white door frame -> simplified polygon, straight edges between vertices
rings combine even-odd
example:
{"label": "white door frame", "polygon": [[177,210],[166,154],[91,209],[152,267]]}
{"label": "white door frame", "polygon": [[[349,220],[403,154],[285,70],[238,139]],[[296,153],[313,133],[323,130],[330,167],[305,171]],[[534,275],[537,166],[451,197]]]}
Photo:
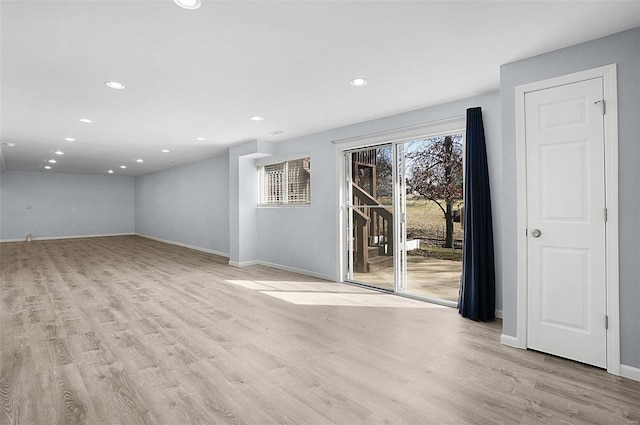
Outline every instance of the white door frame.
{"label": "white door frame", "polygon": [[606,112],[604,116],[605,174],[607,219],[605,226],[607,317],[608,315],[607,344],[607,372],[620,376],[620,339],[619,306],[618,195],[618,126],[617,103],[617,78],[616,63],[606,66],[545,80],[522,85],[515,87],[517,192],[517,333],[515,340],[510,344],[523,349],[527,348],[528,284],[527,277],[527,209],[525,111],[525,95],[531,92],[595,78],[602,77]]}
{"label": "white door frame", "polygon": [[[385,130],[331,141],[335,146],[336,173],[337,215],[338,230],[336,234],[336,245],[338,249],[336,271],[336,282],[344,283],[348,263],[346,223],[348,222],[347,211],[345,204],[345,191],[345,182],[347,178],[346,163],[344,159],[344,153],[349,150],[390,144],[393,148],[393,163],[396,163],[396,144],[425,137],[443,135],[459,132],[466,133],[466,115],[458,115],[409,126]],[[424,299],[398,291],[398,282],[401,277],[399,267],[395,267],[395,258],[399,258],[399,243],[394,243],[394,294],[411,298]],[[394,213],[394,234],[399,235],[399,215]],[[397,180],[397,176],[394,172],[394,202],[397,202],[396,198],[399,184]],[[445,300],[444,305],[450,305]]]}

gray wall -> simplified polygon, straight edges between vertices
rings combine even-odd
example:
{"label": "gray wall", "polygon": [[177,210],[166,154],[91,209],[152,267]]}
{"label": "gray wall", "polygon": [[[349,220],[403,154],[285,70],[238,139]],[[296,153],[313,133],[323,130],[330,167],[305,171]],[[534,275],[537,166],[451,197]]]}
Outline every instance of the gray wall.
{"label": "gray wall", "polygon": [[136,177],[135,182],[135,232],[142,235],[206,250],[227,256],[229,252],[229,184],[228,157],[225,155],[159,172]]}
{"label": "gray wall", "polygon": [[24,171],[7,171],[0,174],[0,186],[1,205],[0,214],[0,240],[24,240],[27,233],[31,232],[34,238],[45,238],[134,233],[134,181],[133,177],[87,175]]}
{"label": "gray wall", "polygon": [[255,161],[256,155],[269,155],[271,151],[271,143],[255,140],[250,140],[230,147],[228,152],[229,170],[229,243],[230,249],[229,264],[236,266],[241,266],[253,264],[257,261],[257,242],[258,238],[257,217],[258,190],[259,180]]}
{"label": "gray wall", "polygon": [[463,115],[468,107],[482,106],[487,142],[487,152],[489,161],[496,248],[497,296],[497,308],[502,309],[502,266],[499,261],[502,257],[501,212],[502,156],[501,149],[499,92],[493,92],[484,95],[384,118],[273,144],[275,157],[302,154],[311,154],[311,207],[288,207],[258,208],[258,260],[299,269],[332,279],[336,277],[337,262],[340,254],[337,250],[336,239],[339,230],[337,221],[338,189],[337,149],[332,140],[361,136],[377,132],[396,129]]}
{"label": "gray wall", "polygon": [[504,285],[503,334],[516,336],[516,202],[515,117],[515,86],[611,64],[616,62],[618,73],[619,154],[620,296],[621,330],[621,363],[634,367],[640,367],[640,311],[637,306],[640,299],[640,262],[637,257],[640,250],[640,191],[638,187],[640,179],[640,59],[640,27],[631,30],[561,50],[501,66],[502,144],[502,179],[503,201],[502,208],[503,248],[502,273]]}
{"label": "gray wall", "polygon": [[330,141],[334,139],[332,132],[325,132],[274,144],[275,157],[310,154],[311,162],[311,206],[275,207],[258,207],[258,257],[262,261],[301,270],[331,280],[336,279],[337,255],[336,237],[338,230],[337,213],[338,207],[336,189],[336,165],[335,147]]}

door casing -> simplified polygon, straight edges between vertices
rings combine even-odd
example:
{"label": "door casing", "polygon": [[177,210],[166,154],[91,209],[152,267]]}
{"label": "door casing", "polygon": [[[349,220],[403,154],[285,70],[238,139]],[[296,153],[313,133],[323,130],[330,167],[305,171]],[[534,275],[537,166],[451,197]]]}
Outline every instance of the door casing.
{"label": "door casing", "polygon": [[608,320],[607,339],[607,372],[620,376],[619,272],[618,229],[618,186],[617,77],[616,64],[606,66],[519,86],[515,90],[516,124],[516,133],[517,231],[517,334],[515,339],[503,335],[501,339],[504,344],[526,349],[527,345],[527,312],[528,306],[527,291],[528,287],[527,274],[527,207],[525,113],[525,97],[526,93],[600,77],[603,79],[604,96],[606,111],[604,119],[605,169],[605,182],[607,217],[605,227],[606,277],[607,311]]}

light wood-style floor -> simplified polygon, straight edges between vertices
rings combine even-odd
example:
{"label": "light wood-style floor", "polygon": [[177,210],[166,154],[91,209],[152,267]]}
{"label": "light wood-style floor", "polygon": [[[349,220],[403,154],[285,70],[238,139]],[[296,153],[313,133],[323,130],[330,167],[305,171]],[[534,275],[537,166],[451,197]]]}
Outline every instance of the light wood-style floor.
{"label": "light wood-style floor", "polygon": [[292,424],[297,425],[350,424],[569,424],[630,425],[640,421],[640,382],[618,378],[597,369],[534,352],[500,346],[500,322],[478,324],[460,317],[455,310],[261,267],[234,268],[218,257],[133,236],[0,244],[1,311],[0,316],[0,424],[100,424],[119,425],[150,424]]}

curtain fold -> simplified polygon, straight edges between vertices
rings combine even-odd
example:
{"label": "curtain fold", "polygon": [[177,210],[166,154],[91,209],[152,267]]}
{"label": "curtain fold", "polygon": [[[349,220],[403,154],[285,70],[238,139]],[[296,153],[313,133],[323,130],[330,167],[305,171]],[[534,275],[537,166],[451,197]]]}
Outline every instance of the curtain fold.
{"label": "curtain fold", "polygon": [[461,315],[476,321],[487,321],[495,318],[495,277],[493,236],[491,202],[485,138],[481,107],[467,109],[466,126],[465,161],[464,235],[463,250],[463,268],[458,308]]}

